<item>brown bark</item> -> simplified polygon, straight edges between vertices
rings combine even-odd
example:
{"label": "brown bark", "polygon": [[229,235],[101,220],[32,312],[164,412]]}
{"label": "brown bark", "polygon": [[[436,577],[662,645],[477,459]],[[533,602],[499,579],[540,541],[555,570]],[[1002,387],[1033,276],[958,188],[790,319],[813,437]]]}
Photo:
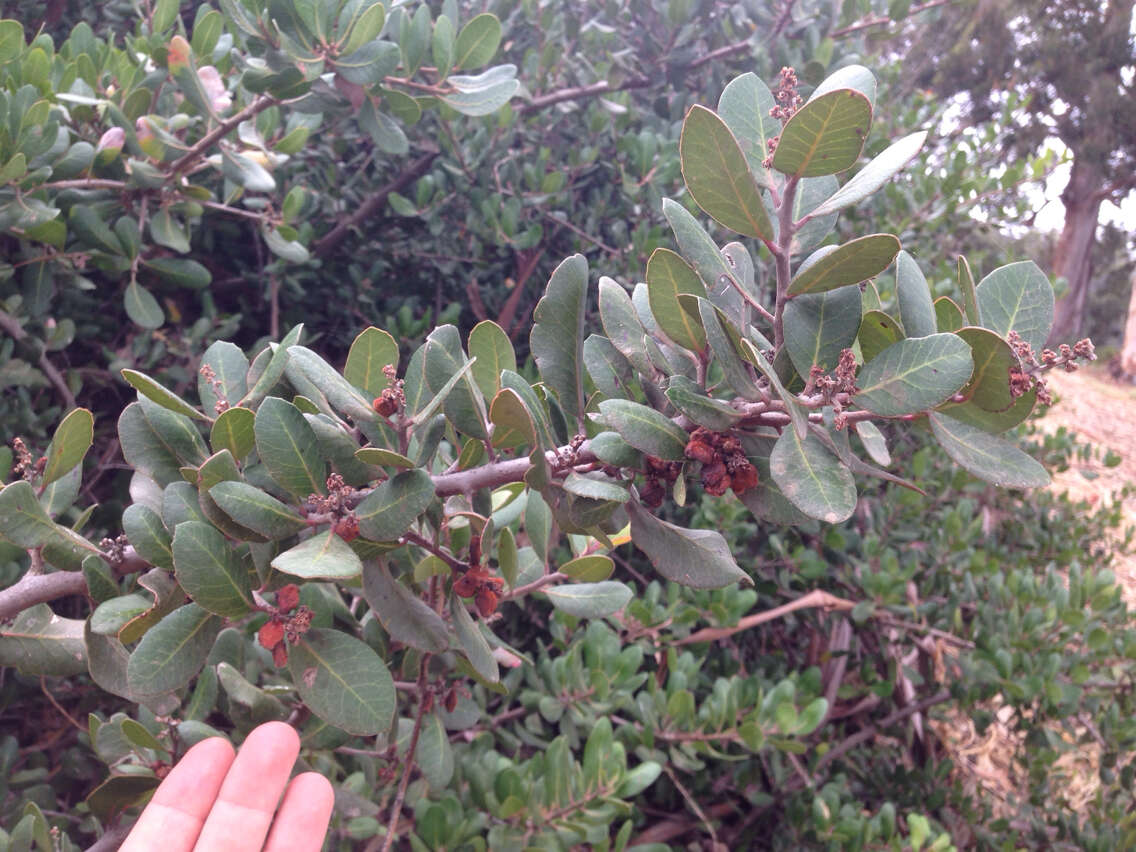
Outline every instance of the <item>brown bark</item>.
{"label": "brown bark", "polygon": [[1079,157],[1074,160],[1069,181],[1062,195],[1065,212],[1064,224],[1054,252],[1053,271],[1056,276],[1065,278],[1068,285],[1067,293],[1056,302],[1054,323],[1049,337],[1050,343],[1072,343],[1079,337],[1092,273],[1092,252],[1102,198],[1101,191],[1107,178],[1096,166]]}
{"label": "brown bark", "polygon": [[1125,328],[1124,339],[1120,362],[1121,368],[1126,375],[1136,378],[1136,272],[1132,279],[1132,289]]}

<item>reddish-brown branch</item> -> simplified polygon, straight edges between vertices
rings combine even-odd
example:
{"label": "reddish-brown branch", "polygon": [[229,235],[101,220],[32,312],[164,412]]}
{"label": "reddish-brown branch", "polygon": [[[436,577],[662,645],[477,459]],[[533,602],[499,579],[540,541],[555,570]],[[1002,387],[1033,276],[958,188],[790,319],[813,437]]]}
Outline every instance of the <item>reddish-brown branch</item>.
{"label": "reddish-brown branch", "polygon": [[419,701],[412,734],[405,757],[403,772],[392,809],[382,852],[389,852],[392,848],[396,836],[400,815],[409,781],[414,765],[416,748],[420,735],[427,704],[426,700],[427,664],[430,655],[425,655],[420,663],[420,672],[416,683]]}
{"label": "reddish-brown branch", "polygon": [[[61,373],[48,358],[45,350],[38,359],[38,365],[52,385],[56,388],[68,409],[74,408],[76,404],[75,398]],[[6,332],[16,341],[24,340],[28,335],[14,317],[0,309],[0,328]]]}
{"label": "reddish-brown branch", "polygon": [[259,96],[252,103],[222,122],[199,140],[182,156],[173,163],[167,177],[167,182],[172,182],[195,166],[209,148],[243,122],[257,115],[269,107],[279,103],[278,99],[268,96]]}
{"label": "reddish-brown branch", "polygon": [[646,77],[635,77],[627,80],[620,84],[609,84],[606,80],[584,86],[571,87],[541,95],[535,96],[531,101],[516,108],[517,113],[523,115],[538,111],[562,102],[597,96],[614,92],[645,88],[651,86],[651,80]]}
{"label": "reddish-brown branch", "polygon": [[[837,38],[869,28],[894,23],[889,16],[873,16],[861,20],[842,28],[838,28],[829,34],[831,38]],[[954,0],[931,0],[927,2],[913,6],[909,9],[908,16],[913,15],[926,10],[954,2]]]}
{"label": "reddish-brown branch", "polygon": [[409,164],[400,174],[369,197],[349,216],[339,221],[334,228],[315,243],[312,249],[312,254],[317,257],[323,257],[345,240],[352,230],[379,212],[386,203],[391,193],[399,192],[426,173],[441,151],[435,150],[426,153]]}

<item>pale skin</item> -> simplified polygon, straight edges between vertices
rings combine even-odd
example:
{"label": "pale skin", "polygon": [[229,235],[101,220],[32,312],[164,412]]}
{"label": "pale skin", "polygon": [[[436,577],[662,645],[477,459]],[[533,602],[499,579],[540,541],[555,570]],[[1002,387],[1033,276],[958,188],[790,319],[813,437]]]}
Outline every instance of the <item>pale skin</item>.
{"label": "pale skin", "polygon": [[288,781],[301,744],[297,733],[283,722],[268,722],[251,732],[236,755],[228,741],[215,737],[195,744],[162,782],[122,846],[119,852],[204,852],[209,849],[230,852],[318,852],[322,847],[333,805],[333,790],[327,779],[315,772],[302,773]]}

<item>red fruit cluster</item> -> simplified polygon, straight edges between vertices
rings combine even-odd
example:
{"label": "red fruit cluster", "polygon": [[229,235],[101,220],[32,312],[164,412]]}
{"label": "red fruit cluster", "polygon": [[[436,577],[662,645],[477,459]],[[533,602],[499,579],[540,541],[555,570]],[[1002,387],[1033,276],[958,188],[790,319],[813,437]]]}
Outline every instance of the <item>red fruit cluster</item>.
{"label": "red fruit cluster", "polygon": [[478,565],[470,568],[455,581],[453,587],[454,592],[461,597],[474,597],[478,611],[483,618],[487,618],[495,612],[504,583],[502,579],[490,575],[488,571],[482,566]]}
{"label": "red fruit cluster", "polygon": [[350,542],[359,536],[359,528],[357,516],[352,512],[338,519],[333,526],[333,532],[346,542]]}
{"label": "red fruit cluster", "polygon": [[258,630],[258,640],[261,645],[272,652],[274,664],[279,668],[287,663],[287,643],[295,644],[304,633],[309,629],[313,614],[309,607],[299,605],[299,588],[294,584],[288,584],[277,591],[276,603],[269,620]]}
{"label": "red fruit cluster", "polygon": [[685,449],[686,457],[702,464],[701,481],[706,492],[715,496],[720,496],[731,490],[738,495],[758,484],[757,470],[748,460],[738,438],[728,433],[713,432],[699,426],[691,435]]}

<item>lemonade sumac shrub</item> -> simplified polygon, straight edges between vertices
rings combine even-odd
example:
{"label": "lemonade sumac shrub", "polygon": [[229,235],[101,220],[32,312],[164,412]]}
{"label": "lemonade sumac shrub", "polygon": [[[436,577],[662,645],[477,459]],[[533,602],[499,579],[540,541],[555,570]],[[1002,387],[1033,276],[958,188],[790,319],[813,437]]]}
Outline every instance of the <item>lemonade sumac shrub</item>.
{"label": "lemonade sumac shrub", "polygon": [[[90,715],[90,746],[112,769],[82,806],[101,829],[141,802],[184,747],[218,731],[240,736],[263,719],[287,718],[303,731],[305,760],[334,779],[345,804],[331,843],[508,849],[661,844],[694,828],[742,847],[784,825],[779,844],[948,846],[967,798],[956,791],[914,796],[946,782],[950,766],[934,762],[930,714],[949,701],[967,709],[999,695],[1033,720],[1054,757],[1064,739],[1041,723],[1093,715],[1109,797],[1099,811],[1122,808],[1135,636],[1121,626],[1125,612],[1111,574],[1075,564],[1056,536],[1054,566],[999,567],[1000,549],[964,549],[982,520],[976,503],[940,497],[948,484],[974,491],[970,474],[1013,490],[1047,485],[1047,471],[1003,434],[1024,422],[1045,392],[1044,371],[1091,357],[1091,344],[1043,351],[1054,305],[1049,279],[1031,262],[1000,267],[976,283],[960,257],[957,298],[934,301],[918,263],[886,232],[826,244],[839,213],[877,191],[919,151],[925,133],[906,135],[857,168],[873,115],[877,81],[864,66],[844,66],[805,95],[790,68],[771,91],[754,73],[732,79],[714,109],[694,105],[684,117],[678,149],[687,195],[661,202],[677,248],[656,248],[634,287],[592,272],[579,253],[557,265],[532,316],[529,371],[498,324],[438,325],[407,357],[389,332],[372,326],[356,336],[341,370],[305,344],[301,324],[256,352],[219,340],[204,350],[193,386],[175,390],[132,368],[121,372],[138,397],[120,412],[116,432],[132,476],[121,536],[89,541],[82,514],[69,523],[93,429],[91,412],[74,408],[41,455],[19,444],[13,478],[0,492],[0,536],[26,556],[27,572],[0,595],[0,661],[29,676],[86,676],[132,710]],[[1112,841],[1120,830],[1034,809],[1027,830]],[[49,602],[85,590],[94,606],[83,618],[59,617]],[[265,59],[265,85],[316,86]],[[907,522],[898,543],[892,519],[934,511],[942,526]],[[872,279],[894,276],[896,305],[886,312]],[[20,815],[25,834],[47,824],[34,800]],[[883,777],[879,754],[892,754],[907,788]],[[719,245],[702,214],[739,238]],[[425,46],[411,39],[401,59],[421,63]],[[876,733],[901,733],[893,745],[868,748]],[[422,7],[399,26],[423,32]],[[648,821],[687,808],[697,819]]]}

